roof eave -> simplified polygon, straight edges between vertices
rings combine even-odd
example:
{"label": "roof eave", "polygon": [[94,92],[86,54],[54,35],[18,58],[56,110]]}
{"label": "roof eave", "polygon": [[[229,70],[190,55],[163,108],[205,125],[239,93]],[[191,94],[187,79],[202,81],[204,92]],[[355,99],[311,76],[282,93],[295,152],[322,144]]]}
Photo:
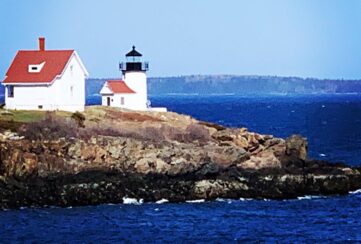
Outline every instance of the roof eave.
{"label": "roof eave", "polygon": [[52,82],[2,82],[3,85],[15,85],[30,86],[46,85],[48,86],[52,84]]}
{"label": "roof eave", "polygon": [[73,56],[74,54],[77,59],[84,73],[86,78],[90,77],[89,76],[89,73],[86,68],[77,52],[74,50],[73,54]]}

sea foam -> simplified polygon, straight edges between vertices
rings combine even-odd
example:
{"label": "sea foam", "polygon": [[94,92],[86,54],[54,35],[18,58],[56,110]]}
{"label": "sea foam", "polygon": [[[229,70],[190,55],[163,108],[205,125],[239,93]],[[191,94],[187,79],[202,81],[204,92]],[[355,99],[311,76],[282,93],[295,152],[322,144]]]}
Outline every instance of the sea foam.
{"label": "sea foam", "polygon": [[131,198],[123,197],[123,204],[130,204],[139,205],[143,204],[143,199],[139,199],[139,200],[135,198]]}
{"label": "sea foam", "polygon": [[361,189],[357,189],[359,190],[351,191],[350,190],[349,194],[361,194]]}
{"label": "sea foam", "polygon": [[166,199],[161,199],[157,201],[156,200],[156,204],[160,204],[170,202]]}
{"label": "sea foam", "polygon": [[309,200],[316,199],[327,198],[324,196],[310,195],[304,195],[306,196],[297,197],[298,200]]}
{"label": "sea foam", "polygon": [[185,202],[190,203],[201,203],[205,202],[205,199],[197,199],[195,200],[188,200]]}

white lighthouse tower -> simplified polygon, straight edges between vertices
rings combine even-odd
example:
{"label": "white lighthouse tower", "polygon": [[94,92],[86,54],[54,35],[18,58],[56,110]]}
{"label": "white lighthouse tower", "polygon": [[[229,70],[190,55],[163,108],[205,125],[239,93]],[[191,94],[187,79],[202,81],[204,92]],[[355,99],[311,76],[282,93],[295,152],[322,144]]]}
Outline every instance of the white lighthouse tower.
{"label": "white lighthouse tower", "polygon": [[154,108],[150,107],[150,102],[148,101],[147,86],[147,81],[146,72],[148,69],[148,63],[142,61],[142,54],[135,50],[135,46],[133,46],[131,51],[126,54],[126,62],[121,62],[118,66],[122,73],[122,79],[116,80],[108,80],[103,86],[100,92],[102,96],[102,105],[122,108],[134,110],[149,111],[156,111],[163,112],[168,110],[163,107]]}
{"label": "white lighthouse tower", "polygon": [[130,89],[135,90],[135,96],[133,105],[134,109],[139,110],[147,110],[148,105],[147,84],[147,79],[146,72],[149,68],[148,62],[143,62],[142,58],[142,54],[135,50],[135,46],[133,46],[131,51],[126,54],[126,62],[120,63],[120,69],[123,75],[123,79]]}

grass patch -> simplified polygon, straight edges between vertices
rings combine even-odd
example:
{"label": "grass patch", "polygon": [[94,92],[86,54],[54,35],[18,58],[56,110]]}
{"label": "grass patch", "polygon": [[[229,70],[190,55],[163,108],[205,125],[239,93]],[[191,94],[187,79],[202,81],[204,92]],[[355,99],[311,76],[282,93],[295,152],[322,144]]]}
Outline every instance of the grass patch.
{"label": "grass patch", "polygon": [[[25,123],[36,122],[44,119],[47,113],[50,113],[46,111],[38,111],[12,110],[8,110],[9,114],[0,115],[0,121],[11,121]],[[58,111],[54,112],[50,112],[57,116],[62,117],[70,117],[72,113],[68,112],[61,111]],[[0,114],[2,113],[1,112],[6,110],[0,110]]]}
{"label": "grass patch", "polygon": [[13,114],[13,116],[9,115],[5,116],[16,122],[21,122],[26,123],[33,122],[41,120],[45,117],[45,112],[40,111],[11,111]]}
{"label": "grass patch", "polygon": [[72,113],[63,111],[50,112],[44,111],[39,111],[17,110],[8,110],[0,109],[0,129],[3,130],[8,130],[15,131],[21,126],[24,124],[42,121],[43,120],[45,119],[48,113],[51,113],[58,117],[70,117]]}

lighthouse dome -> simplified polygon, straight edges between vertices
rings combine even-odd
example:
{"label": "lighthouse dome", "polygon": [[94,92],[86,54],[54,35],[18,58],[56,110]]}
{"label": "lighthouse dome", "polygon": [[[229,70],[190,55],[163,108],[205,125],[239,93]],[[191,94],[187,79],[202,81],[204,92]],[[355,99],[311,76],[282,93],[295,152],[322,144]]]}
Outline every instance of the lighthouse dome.
{"label": "lighthouse dome", "polygon": [[132,46],[132,50],[126,54],[126,57],[140,57],[143,55],[140,53],[136,50],[135,51],[135,46]]}

